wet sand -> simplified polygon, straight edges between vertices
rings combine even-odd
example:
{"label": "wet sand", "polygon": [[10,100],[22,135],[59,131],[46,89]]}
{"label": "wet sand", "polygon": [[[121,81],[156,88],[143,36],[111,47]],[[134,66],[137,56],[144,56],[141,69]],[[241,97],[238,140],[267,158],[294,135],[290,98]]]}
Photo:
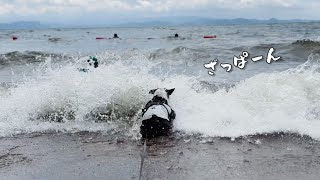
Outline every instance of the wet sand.
{"label": "wet sand", "polygon": [[[232,140],[225,138],[201,138],[189,137],[161,138],[148,142],[148,155],[144,162],[142,179],[228,179],[319,179],[320,171],[320,143],[307,137],[302,137],[294,135],[277,134],[265,136],[254,136]],[[58,133],[52,134],[26,135],[0,139],[0,173],[1,179],[77,179],[139,179],[140,157],[142,146],[141,141],[136,141],[112,137],[95,133],[87,133],[65,134]]]}

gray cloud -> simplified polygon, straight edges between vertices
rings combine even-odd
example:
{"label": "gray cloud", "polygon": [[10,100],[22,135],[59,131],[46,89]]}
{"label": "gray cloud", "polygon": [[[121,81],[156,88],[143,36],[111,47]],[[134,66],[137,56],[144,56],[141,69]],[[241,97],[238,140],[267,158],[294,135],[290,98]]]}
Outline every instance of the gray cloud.
{"label": "gray cloud", "polygon": [[83,17],[104,17],[107,19],[116,19],[120,17],[124,18],[128,17],[132,18],[137,17],[151,17],[177,15],[187,15],[211,17],[216,18],[233,18],[237,17],[252,18],[268,18],[293,19],[297,18],[308,19],[320,19],[320,13],[317,12],[320,7],[320,2],[317,0],[0,0],[0,21],[11,20],[19,20],[30,19],[46,21],[60,21],[73,21]]}

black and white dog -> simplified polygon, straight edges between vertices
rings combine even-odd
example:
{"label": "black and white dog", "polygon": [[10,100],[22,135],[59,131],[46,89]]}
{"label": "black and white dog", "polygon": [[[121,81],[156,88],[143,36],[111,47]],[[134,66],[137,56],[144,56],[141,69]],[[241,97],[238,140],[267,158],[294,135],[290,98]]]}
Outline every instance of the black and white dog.
{"label": "black and white dog", "polygon": [[142,124],[140,128],[140,132],[142,136],[143,139],[169,135],[172,129],[173,121],[174,120],[176,115],[174,110],[170,107],[168,103],[169,97],[173,92],[176,89],[172,88],[174,89],[157,88],[157,89],[150,90],[149,94],[153,94],[153,98],[147,103],[145,107],[142,111],[143,112],[142,117]]}

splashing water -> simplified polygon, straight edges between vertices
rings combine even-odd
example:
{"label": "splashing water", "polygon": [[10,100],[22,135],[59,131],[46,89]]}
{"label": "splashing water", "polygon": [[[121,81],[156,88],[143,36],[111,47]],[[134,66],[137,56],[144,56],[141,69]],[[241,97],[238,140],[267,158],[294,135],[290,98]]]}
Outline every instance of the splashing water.
{"label": "splashing water", "polygon": [[157,64],[142,57],[134,58],[127,60],[118,60],[111,64],[102,63],[97,69],[92,69],[87,73],[77,71],[81,64],[75,63],[69,63],[58,67],[52,68],[49,57],[45,63],[40,65],[34,76],[12,87],[0,95],[0,136],[4,136],[23,133],[54,131],[72,132],[83,131],[101,131],[106,133],[121,132],[129,136],[138,137],[139,121],[139,115],[140,111],[151,95],[147,94],[149,90],[158,87],[177,88],[171,97],[171,104],[177,115],[174,125],[174,129],[189,134],[200,134],[207,136],[235,137],[260,133],[287,132],[292,132],[310,136],[316,139],[320,139],[320,87],[319,64],[317,56],[312,56],[306,63],[294,69],[266,74],[259,74],[238,83],[233,87],[229,89],[223,87],[214,92],[202,86],[198,78],[181,74],[171,75],[164,72],[152,73]]}

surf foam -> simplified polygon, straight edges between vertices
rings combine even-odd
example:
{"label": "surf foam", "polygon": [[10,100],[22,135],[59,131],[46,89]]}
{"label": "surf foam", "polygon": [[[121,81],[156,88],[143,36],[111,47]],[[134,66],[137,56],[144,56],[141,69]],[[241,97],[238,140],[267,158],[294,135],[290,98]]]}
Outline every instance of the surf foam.
{"label": "surf foam", "polygon": [[[177,88],[171,97],[171,103],[177,114],[177,118],[174,123],[175,129],[190,134],[201,134],[205,136],[235,137],[260,133],[287,132],[310,136],[316,139],[320,139],[320,86],[319,65],[318,61],[312,59],[295,69],[267,74],[259,74],[237,84],[232,88],[227,90],[223,88],[213,93],[202,86],[197,77],[187,76],[182,74],[166,76],[153,75],[151,71],[156,64],[145,59],[122,61],[107,65],[103,65],[86,73],[77,71],[78,64],[70,64],[54,69],[50,68],[50,63],[41,66],[42,70],[36,72],[33,78],[18,84],[7,93],[0,96],[0,136],[6,136],[21,133],[52,131],[74,132],[81,131],[96,131],[109,132],[121,131],[131,136],[138,137],[139,122],[137,119],[139,111],[151,96],[147,92],[155,87]],[[103,111],[109,118],[102,122],[98,121],[95,115],[89,115],[102,113],[98,111]],[[51,117],[62,118],[60,123],[47,117],[46,113]],[[126,123],[128,126],[119,126]]]}

